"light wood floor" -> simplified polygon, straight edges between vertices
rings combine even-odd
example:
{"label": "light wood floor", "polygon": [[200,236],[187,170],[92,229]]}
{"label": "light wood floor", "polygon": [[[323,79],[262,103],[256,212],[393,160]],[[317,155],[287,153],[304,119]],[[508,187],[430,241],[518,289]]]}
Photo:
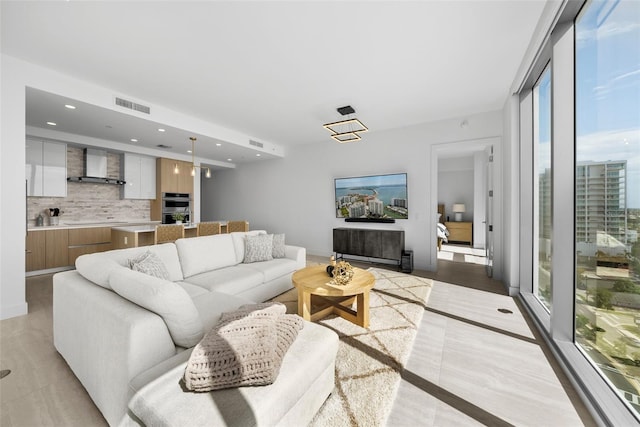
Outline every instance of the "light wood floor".
{"label": "light wood floor", "polygon": [[[566,378],[556,365],[547,349],[514,300],[506,295],[500,282],[485,278],[483,266],[439,260],[437,274],[414,270],[415,275],[434,279],[434,284],[412,353],[389,420],[388,426],[471,426],[475,425],[562,426],[591,426],[595,425]],[[11,369],[11,374],[0,380],[0,427],[62,426],[107,426],[105,421],[79,382],[53,346],[52,327],[52,283],[50,275],[27,278],[28,315],[0,321],[0,370]],[[324,258],[310,256],[308,261],[325,262]],[[508,308],[513,314],[502,314],[498,308]]]}

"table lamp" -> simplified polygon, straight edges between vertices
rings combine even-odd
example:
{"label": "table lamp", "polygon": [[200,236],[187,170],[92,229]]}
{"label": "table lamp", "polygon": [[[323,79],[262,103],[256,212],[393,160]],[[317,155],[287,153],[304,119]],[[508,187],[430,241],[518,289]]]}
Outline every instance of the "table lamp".
{"label": "table lamp", "polygon": [[465,205],[463,204],[454,204],[452,209],[455,214],[455,221],[458,222],[462,221],[462,215],[465,211]]}

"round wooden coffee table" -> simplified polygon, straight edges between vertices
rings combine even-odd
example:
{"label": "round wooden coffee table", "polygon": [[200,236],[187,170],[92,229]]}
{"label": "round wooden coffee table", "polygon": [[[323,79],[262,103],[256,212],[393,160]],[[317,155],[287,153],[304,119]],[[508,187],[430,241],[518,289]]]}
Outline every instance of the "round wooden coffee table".
{"label": "round wooden coffee table", "polygon": [[[313,321],[323,318],[330,314],[334,313],[345,319],[365,328],[369,326],[369,291],[374,287],[375,279],[370,272],[354,267],[354,275],[351,281],[346,285],[342,286],[331,283],[332,278],[326,273],[326,265],[317,265],[304,268],[295,272],[292,276],[292,282],[298,290],[298,314],[306,320]],[[357,304],[357,311],[351,308],[355,300]],[[312,301],[314,310],[312,313]]]}

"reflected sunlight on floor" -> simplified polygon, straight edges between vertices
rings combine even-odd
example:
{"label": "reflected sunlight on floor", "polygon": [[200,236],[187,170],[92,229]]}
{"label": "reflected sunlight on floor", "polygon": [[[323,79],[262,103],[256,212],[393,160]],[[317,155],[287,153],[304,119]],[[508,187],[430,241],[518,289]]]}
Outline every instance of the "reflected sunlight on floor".
{"label": "reflected sunlight on floor", "polygon": [[475,248],[467,246],[443,244],[441,249],[437,254],[437,258],[440,260],[444,260],[465,263],[484,265],[486,261],[484,249]]}

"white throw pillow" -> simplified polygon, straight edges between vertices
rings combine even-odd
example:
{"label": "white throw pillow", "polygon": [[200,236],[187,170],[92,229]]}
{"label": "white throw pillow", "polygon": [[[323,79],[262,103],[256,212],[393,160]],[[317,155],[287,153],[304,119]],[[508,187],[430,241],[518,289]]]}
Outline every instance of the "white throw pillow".
{"label": "white throw pillow", "polygon": [[112,271],[109,280],[111,288],[122,297],[162,317],[175,344],[187,348],[194,346],[201,340],[204,335],[203,327],[197,310],[193,302],[185,290],[176,283],[161,279],[142,273],[124,268],[120,268]]}
{"label": "white throw pillow", "polygon": [[245,245],[245,250],[244,263],[249,263],[272,260],[273,258],[272,254],[273,250],[273,235],[269,234],[263,234],[265,235],[250,236],[246,236]]}
{"label": "white throw pillow", "polygon": [[273,247],[272,254],[273,258],[283,258],[286,256],[285,243],[285,234],[273,234]]}
{"label": "white throw pillow", "polygon": [[129,260],[129,265],[132,270],[136,271],[162,279],[167,280],[169,279],[169,274],[162,261],[157,255],[149,251]]}

